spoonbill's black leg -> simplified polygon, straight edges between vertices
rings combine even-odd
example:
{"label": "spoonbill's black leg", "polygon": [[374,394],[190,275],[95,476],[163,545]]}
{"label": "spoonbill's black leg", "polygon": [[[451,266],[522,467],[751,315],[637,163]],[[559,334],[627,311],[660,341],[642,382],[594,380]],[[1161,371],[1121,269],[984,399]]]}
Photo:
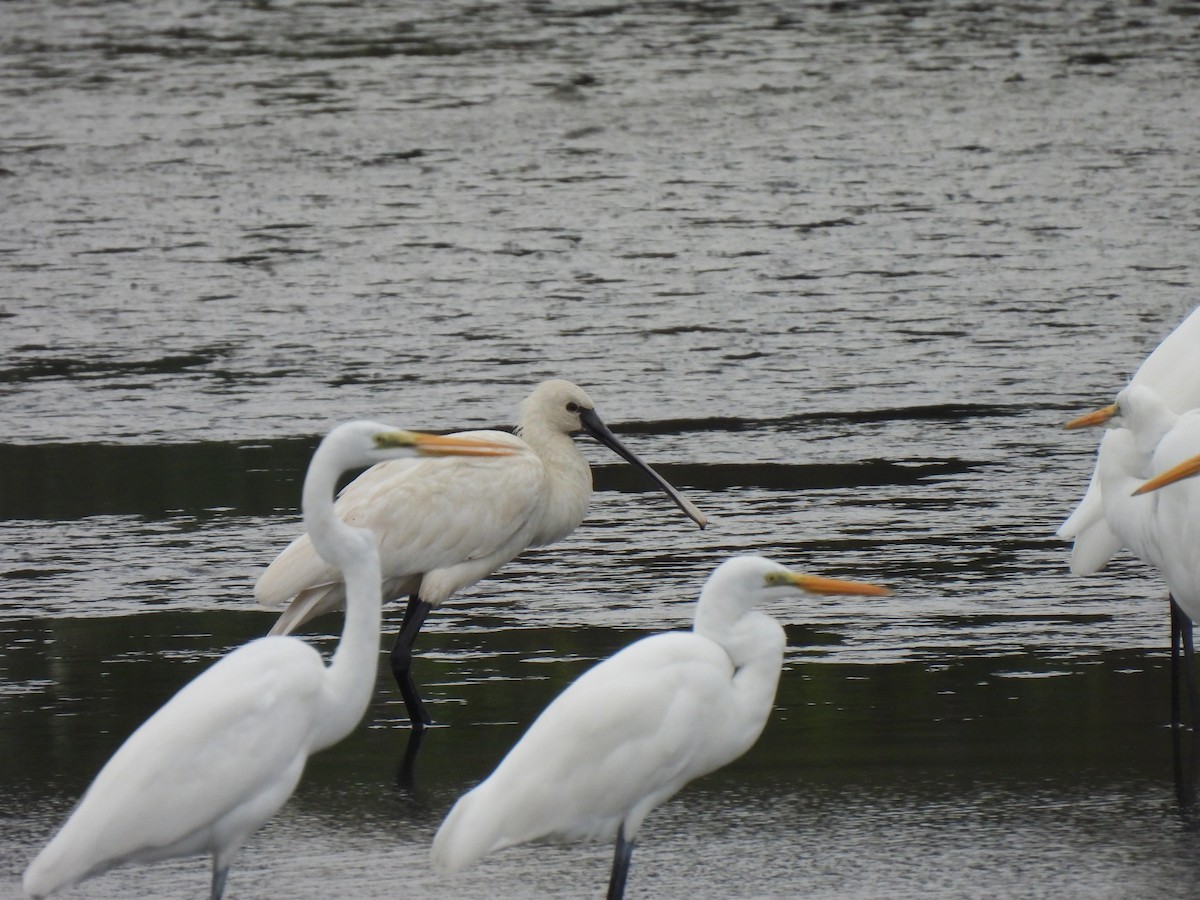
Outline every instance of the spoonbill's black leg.
{"label": "spoonbill's black leg", "polygon": [[398,636],[390,654],[390,659],[393,675],[401,692],[413,729],[420,729],[431,724],[432,720],[423,703],[411,673],[413,644],[428,614],[432,608],[427,602],[421,601],[417,595],[412,595],[409,599]]}
{"label": "spoonbill's black leg", "polygon": [[403,791],[410,792],[415,789],[415,763],[427,731],[424,727],[418,728],[414,727],[411,731],[404,755],[397,774],[397,786]]}
{"label": "spoonbill's black leg", "polygon": [[1189,616],[1178,606],[1173,597],[1169,597],[1171,621],[1171,707],[1172,725],[1185,725],[1181,709],[1181,692],[1187,689],[1192,728],[1200,727],[1200,693],[1197,686],[1193,634],[1193,624]]}

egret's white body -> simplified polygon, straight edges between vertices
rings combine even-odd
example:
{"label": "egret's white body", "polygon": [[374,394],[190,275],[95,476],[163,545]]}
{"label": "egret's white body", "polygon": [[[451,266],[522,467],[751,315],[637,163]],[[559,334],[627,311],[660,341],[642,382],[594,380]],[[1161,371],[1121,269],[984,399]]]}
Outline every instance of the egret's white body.
{"label": "egret's white body", "polygon": [[[1159,443],[1179,419],[1179,415],[1152,389],[1143,384],[1130,384],[1118,394],[1116,402],[1095,415],[1104,419],[1111,427],[1129,433],[1128,442],[1120,442],[1123,452],[1118,468],[1130,477],[1150,477],[1152,456]],[[1097,453],[1097,462],[1089,490],[1073,514],[1060,529],[1060,537],[1075,537],[1071,557],[1071,571],[1078,575],[1090,574],[1102,568],[1126,544],[1113,522],[1106,513],[1101,473],[1105,467],[1105,458],[1116,444],[1102,440]]]}
{"label": "egret's white body", "polygon": [[[1200,406],[1200,307],[1167,336],[1142,364],[1131,379],[1128,387],[1149,388],[1166,409],[1178,415]],[[1100,464],[1098,460],[1087,490],[1080,503],[1056,533],[1061,539],[1074,540],[1070,563],[1073,574],[1086,575],[1102,569],[1123,544],[1106,519],[1099,475]],[[1153,449],[1166,431],[1161,425],[1124,416],[1121,424],[1134,430],[1144,453],[1144,465],[1148,466]],[[1115,404],[1107,409],[1110,416],[1119,414]]]}
{"label": "egret's white body", "polygon": [[488,779],[459,799],[437,833],[430,854],[436,870],[453,873],[502,848],[548,836],[618,838],[612,883],[622,886],[629,853],[645,816],[691,781],[738,758],[754,744],[768,720],[779,680],[786,640],[782,626],[754,606],[772,597],[796,588],[823,593],[884,594],[882,587],[798,575],[761,557],[740,557],[725,562],[712,573],[699,598],[693,631],[664,633],[640,640],[587,671],[546,708]]}
{"label": "egret's white body", "polygon": [[[1200,409],[1178,416],[1170,415],[1171,425],[1157,443],[1147,464],[1145,446],[1137,432],[1122,427],[1108,431],[1101,442],[1098,467],[1105,520],[1119,541],[1143,561],[1157,569],[1169,587],[1171,638],[1171,721],[1180,722],[1181,681],[1187,685],[1193,721],[1200,721],[1200,692],[1197,687],[1194,660],[1193,624],[1200,615],[1200,553],[1196,552],[1200,535],[1200,483],[1193,482],[1143,494],[1148,476],[1155,476],[1149,485],[1157,484],[1177,470],[1177,466],[1200,446]],[[1180,662],[1185,674],[1181,679]]]}
{"label": "egret's white body", "polygon": [[404,432],[370,422],[352,422],[332,430],[315,453],[305,481],[303,500],[305,524],[319,551],[343,572],[347,587],[347,612],[341,642],[327,667],[316,649],[292,637],[266,637],[237,648],[194,679],[129,737],[100,772],[63,827],[24,872],[24,890],[39,898],[125,863],[205,853],[213,856],[212,898],[220,898],[231,860],[246,840],[279,809],[295,789],[309,755],[337,742],[355,727],[368,705],[376,673],[381,612],[379,562],[372,534],[345,526],[332,512],[336,477],[346,469],[415,453],[507,453],[507,449]]}
{"label": "egret's white body", "polygon": [[[592,489],[591,469],[570,435],[584,429],[648,473],[701,528],[706,520],[694,506],[617,441],[595,413],[592,401],[583,390],[567,381],[542,382],[523,403],[516,436],[497,431],[460,432],[457,437],[485,439],[510,445],[514,452],[503,460],[482,463],[466,458],[439,461],[401,460],[379,465],[362,474],[342,491],[335,509],[348,523],[374,531],[378,537],[385,601],[409,596],[412,600],[393,655],[393,668],[415,726],[429,722],[408,671],[412,643],[427,612],[461,589],[477,582],[528,548],[550,544],[573,532],[586,514]],[[317,556],[307,535],[293,541],[258,578],[254,597],[262,606],[275,607],[292,600],[271,631],[285,635],[312,618],[342,606],[344,593],[339,572]]]}
{"label": "egret's white body", "polygon": [[1149,478],[1165,473],[1194,456],[1200,445],[1200,409],[1179,417],[1158,443],[1148,466],[1142,466],[1142,450],[1133,434],[1125,429],[1110,430],[1102,440],[1100,470],[1105,516],[1120,539],[1139,559],[1158,570],[1167,584],[1172,598],[1193,622],[1200,620],[1200,481],[1190,480],[1148,493],[1134,494]]}

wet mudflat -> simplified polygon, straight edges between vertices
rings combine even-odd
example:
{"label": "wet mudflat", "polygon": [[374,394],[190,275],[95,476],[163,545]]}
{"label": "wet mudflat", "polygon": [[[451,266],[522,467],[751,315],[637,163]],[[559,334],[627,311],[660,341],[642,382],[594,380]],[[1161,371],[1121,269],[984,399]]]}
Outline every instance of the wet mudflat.
{"label": "wet mudflat", "polygon": [[[740,762],[693,786],[649,818],[634,859],[630,897],[1191,897],[1200,878],[1192,805],[1179,797],[1168,714],[1167,616],[1161,583],[1125,557],[1090,579],[1072,579],[1054,530],[1086,486],[1095,439],[1058,429],[1073,414],[1106,402],[1146,354],[1196,303],[1200,9],[1188,4],[727,4],[219,4],[5,4],[0,31],[0,626],[0,896],[18,896],[20,871],[120,740],[207,662],[269,627],[271,615],[248,606],[254,574],[296,532],[299,479],[316,437],[334,422],[360,415],[433,430],[508,424],[527,389],[546,376],[583,383],[617,432],[711,515],[702,533],[593,445],[598,492],[585,525],[559,545],[530,553],[433,614],[417,647],[435,718],[409,783],[396,783],[410,732],[385,676],[363,728],[313,761],[295,798],[249,844],[230,877],[229,896],[600,896],[611,849],[600,845],[516,847],[447,882],[430,873],[424,854],[452,799],[485,775],[545,703],[587,664],[650,631],[686,626],[703,576],[730,552],[759,551],[801,569],[886,583],[896,594],[882,601],[809,600],[774,609],[792,639],[776,712],[760,744]],[[118,871],[88,884],[78,896],[202,897],[208,864],[194,860]],[[327,649],[340,623],[326,618],[311,633]]]}

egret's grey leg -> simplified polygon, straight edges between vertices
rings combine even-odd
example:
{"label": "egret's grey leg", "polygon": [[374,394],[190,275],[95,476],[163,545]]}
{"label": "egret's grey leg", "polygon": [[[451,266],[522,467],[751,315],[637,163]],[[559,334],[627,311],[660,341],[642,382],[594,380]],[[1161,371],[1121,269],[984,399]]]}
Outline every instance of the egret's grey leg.
{"label": "egret's grey leg", "polygon": [[618,831],[609,886],[607,894],[607,900],[622,900],[627,879],[634,844],[633,840],[625,840],[623,823]]}

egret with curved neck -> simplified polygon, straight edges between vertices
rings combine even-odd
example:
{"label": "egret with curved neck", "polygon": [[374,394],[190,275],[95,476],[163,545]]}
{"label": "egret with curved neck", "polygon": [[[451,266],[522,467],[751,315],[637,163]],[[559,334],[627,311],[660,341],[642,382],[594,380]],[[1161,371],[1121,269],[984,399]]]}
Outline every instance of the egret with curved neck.
{"label": "egret with curved neck", "polygon": [[341,640],[327,667],[316,649],[293,637],[263,637],[232,651],[189,683],[128,738],[99,773],[63,827],[26,869],[23,885],[28,896],[42,897],[123,864],[205,853],[212,855],[211,900],[221,899],[231,862],[242,845],[286,802],[299,781],[308,756],[340,740],[355,727],[367,707],[375,680],[381,616],[380,568],[375,539],[371,532],[345,525],[333,512],[333,498],[337,477],[347,469],[405,456],[507,455],[512,448],[487,441],[429,436],[362,421],[340,425],[323,440],[310,463],[303,490],[304,522],[318,552],[342,572],[346,586],[346,614]]}
{"label": "egret with curved neck", "polygon": [[436,835],[430,854],[435,870],[453,873],[500,849],[547,836],[616,838],[608,895],[613,900],[623,895],[635,839],[646,816],[691,781],[738,758],[754,744],[769,718],[781,671],[786,640],[782,626],[755,606],[790,593],[881,595],[889,592],[877,586],[795,573],[762,557],[748,556],[727,560],[714,571],[702,589],[691,632],[668,632],[641,639],[583,674],[545,709],[493,773],[456,803]]}

